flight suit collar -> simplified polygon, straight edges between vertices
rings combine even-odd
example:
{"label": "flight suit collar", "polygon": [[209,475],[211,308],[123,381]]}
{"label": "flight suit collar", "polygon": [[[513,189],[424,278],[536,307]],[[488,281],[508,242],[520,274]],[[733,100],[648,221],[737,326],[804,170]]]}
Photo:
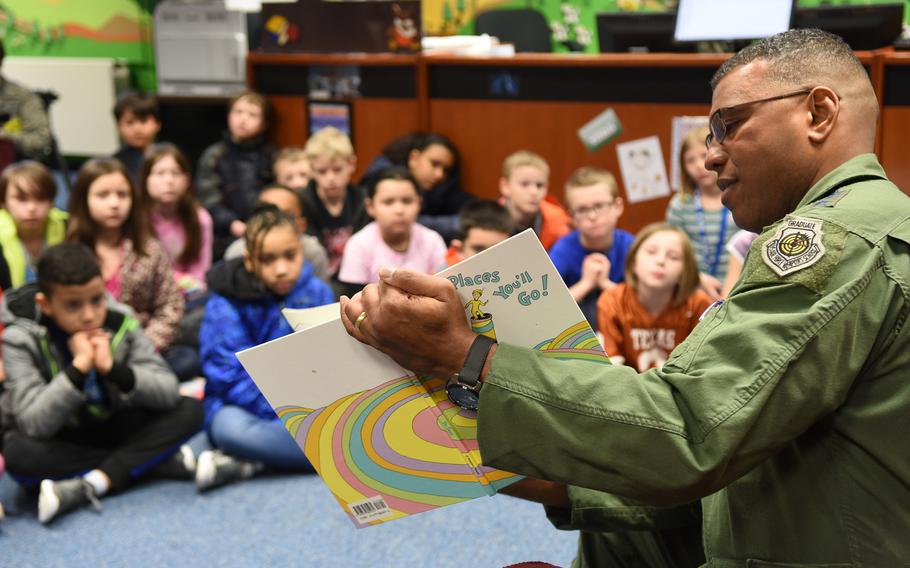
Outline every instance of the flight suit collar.
{"label": "flight suit collar", "polygon": [[843,182],[856,177],[879,177],[883,179],[888,179],[875,154],[867,153],[852,158],[831,171],[813,185],[800,201],[796,209],[798,210],[820,199],[835,190],[837,185],[844,185]]}

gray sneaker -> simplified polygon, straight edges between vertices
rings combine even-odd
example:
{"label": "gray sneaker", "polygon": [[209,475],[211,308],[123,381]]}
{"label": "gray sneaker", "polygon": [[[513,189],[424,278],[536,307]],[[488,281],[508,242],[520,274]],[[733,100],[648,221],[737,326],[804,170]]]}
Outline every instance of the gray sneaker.
{"label": "gray sneaker", "polygon": [[40,486],[38,506],[38,519],[43,524],[47,524],[58,516],[84,505],[91,504],[97,512],[101,512],[101,505],[92,485],[82,478],[76,478],[57,481],[46,479],[41,482]]}
{"label": "gray sneaker", "polygon": [[230,483],[251,478],[264,468],[263,463],[242,460],[226,454],[219,450],[208,450],[202,452],[197,459],[195,475],[195,481],[197,488],[200,492]]}
{"label": "gray sneaker", "polygon": [[177,451],[168,458],[153,468],[149,473],[151,476],[161,478],[187,480],[193,479],[196,471],[196,458],[191,448],[187,444],[183,444]]}

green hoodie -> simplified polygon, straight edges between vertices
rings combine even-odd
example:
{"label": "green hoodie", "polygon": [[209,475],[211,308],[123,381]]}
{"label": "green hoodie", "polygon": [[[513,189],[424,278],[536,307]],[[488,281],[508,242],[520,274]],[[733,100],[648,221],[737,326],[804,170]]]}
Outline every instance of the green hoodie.
{"label": "green hoodie", "polygon": [[[7,210],[3,209],[0,212],[0,245],[3,249],[3,255],[9,268],[13,287],[17,287],[26,283],[26,272],[27,264],[25,252],[18,234],[15,221]],[[45,237],[45,245],[50,246],[62,242],[66,235],[66,222],[69,214],[57,208],[52,208],[49,213],[46,226]]]}

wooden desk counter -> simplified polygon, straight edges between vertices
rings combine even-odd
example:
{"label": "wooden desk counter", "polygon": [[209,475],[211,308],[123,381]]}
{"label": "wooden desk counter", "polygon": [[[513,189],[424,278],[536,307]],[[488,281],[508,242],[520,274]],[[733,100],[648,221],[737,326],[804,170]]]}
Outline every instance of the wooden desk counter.
{"label": "wooden desk counter", "polygon": [[[354,100],[354,138],[359,161],[358,175],[388,140],[415,129],[437,131],[451,138],[462,154],[462,183],[469,192],[489,198],[498,197],[498,182],[502,160],[514,150],[527,149],[543,155],[551,165],[550,191],[562,202],[564,181],[579,166],[597,166],[613,171],[622,187],[615,144],[658,135],[668,173],[678,157],[670,155],[672,117],[708,114],[711,98],[710,77],[731,54],[518,54],[508,57],[478,57],[445,55],[329,54],[268,55],[253,53],[248,58],[250,85],[267,93],[281,122],[276,131],[277,144],[302,143],[305,139],[306,120],[307,68],[311,66],[360,65],[362,97]],[[883,107],[878,149],[889,175],[899,184],[910,189],[910,162],[902,157],[910,135],[910,54],[881,50],[856,53],[868,70]],[[587,150],[576,135],[579,128],[609,107],[614,109],[623,125],[623,132],[616,140],[592,153]],[[634,232],[648,222],[663,219],[668,198],[628,205],[619,225]]]}

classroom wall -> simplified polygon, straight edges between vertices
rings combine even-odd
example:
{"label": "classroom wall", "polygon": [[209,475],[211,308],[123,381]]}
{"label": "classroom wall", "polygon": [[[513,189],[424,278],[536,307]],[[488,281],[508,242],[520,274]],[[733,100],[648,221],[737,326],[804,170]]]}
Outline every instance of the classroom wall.
{"label": "classroom wall", "polygon": [[[579,51],[593,53],[599,52],[596,34],[595,17],[597,13],[610,12],[660,12],[675,9],[678,0],[456,0],[422,0],[422,12],[424,32],[429,35],[445,35],[473,33],[473,22],[478,13],[493,9],[532,8],[542,12],[551,25],[551,30],[561,29],[565,36],[554,30],[553,43],[555,52]],[[799,7],[812,7],[822,4],[851,5],[892,3],[896,0],[798,0]],[[905,20],[910,24],[910,0],[905,0]]]}
{"label": "classroom wall", "polygon": [[[154,49],[152,31],[152,13],[158,0],[0,0],[0,37],[4,38],[8,54],[28,56],[83,57],[111,57],[124,59],[130,68],[132,86],[148,91],[156,90]],[[550,23],[565,30],[565,40],[554,39],[554,52],[577,50],[594,53],[599,51],[596,35],[595,15],[600,12],[633,11],[663,11],[676,8],[676,0],[423,0],[421,7],[424,31],[429,35],[443,35],[473,32],[473,21],[477,13],[485,10],[530,7],[540,10]],[[821,4],[866,4],[887,3],[895,0],[799,0],[799,6],[815,6]],[[910,0],[906,0],[905,16],[910,23]]]}

